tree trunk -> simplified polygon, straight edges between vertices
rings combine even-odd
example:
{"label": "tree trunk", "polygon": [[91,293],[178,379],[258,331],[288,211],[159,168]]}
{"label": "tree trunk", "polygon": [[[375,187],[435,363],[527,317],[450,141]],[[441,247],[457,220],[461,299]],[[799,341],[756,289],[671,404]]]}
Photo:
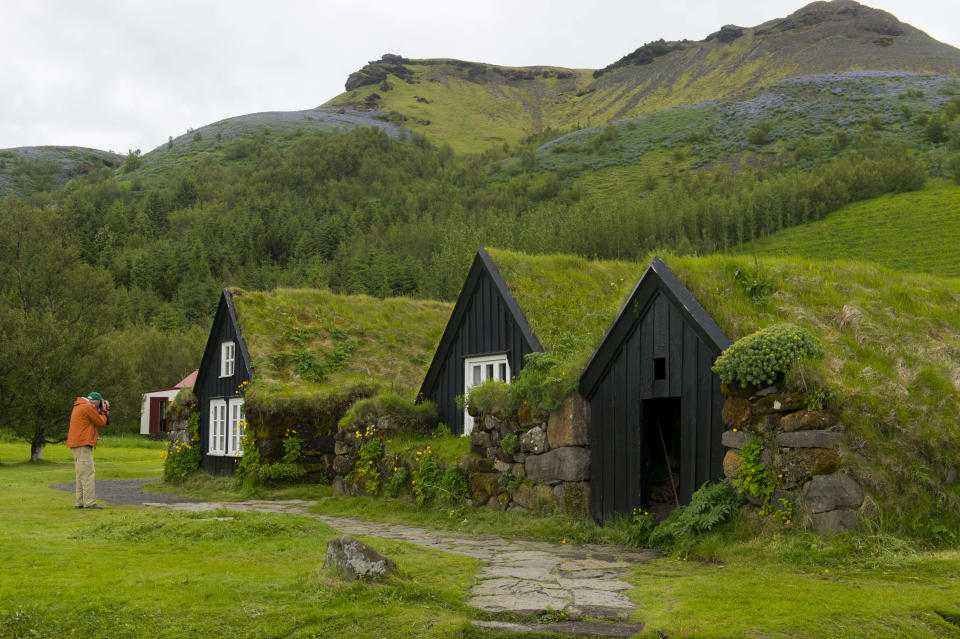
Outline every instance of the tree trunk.
{"label": "tree trunk", "polygon": [[46,443],[45,439],[42,434],[34,437],[33,441],[31,441],[31,455],[30,460],[31,462],[42,461],[42,456]]}

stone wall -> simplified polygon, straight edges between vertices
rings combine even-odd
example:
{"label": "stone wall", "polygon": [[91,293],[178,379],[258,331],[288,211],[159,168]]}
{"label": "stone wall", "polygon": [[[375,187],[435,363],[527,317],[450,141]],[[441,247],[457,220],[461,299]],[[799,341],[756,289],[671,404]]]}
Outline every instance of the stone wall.
{"label": "stone wall", "polygon": [[806,409],[807,395],[785,390],[781,384],[761,389],[734,389],[723,387],[727,398],[722,411],[723,422],[727,429],[723,434],[722,441],[727,450],[724,459],[724,474],[729,479],[735,479],[742,461],[740,452],[749,441],[759,438],[765,442],[762,463],[774,469],[778,482],[772,501],[775,508],[784,498],[793,503],[806,523],[819,534],[832,534],[844,531],[855,531],[859,525],[859,516],[875,517],[873,502],[864,496],[864,491],[854,478],[844,472],[840,447],[843,427],[835,412]]}
{"label": "stone wall", "polygon": [[[470,491],[470,499],[474,505],[487,505],[495,508],[534,509],[551,504],[558,504],[567,511],[580,516],[589,516],[590,474],[589,426],[589,404],[578,394],[569,394],[554,411],[521,411],[518,416],[477,415],[474,430],[470,436],[471,450],[481,458],[466,469]],[[504,449],[504,441],[515,443],[509,450]]]}

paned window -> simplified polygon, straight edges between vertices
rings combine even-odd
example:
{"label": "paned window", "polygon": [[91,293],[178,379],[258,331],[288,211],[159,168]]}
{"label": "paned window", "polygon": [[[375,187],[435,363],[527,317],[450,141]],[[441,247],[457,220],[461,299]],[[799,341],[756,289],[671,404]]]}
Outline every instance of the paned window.
{"label": "paned window", "polygon": [[[464,392],[465,396],[469,395],[470,388],[485,381],[494,379],[510,383],[510,369],[507,354],[501,354],[488,356],[465,358],[465,385]],[[474,421],[467,411],[464,411],[464,435],[468,435],[472,432]]]}
{"label": "paned window", "polygon": [[229,400],[228,405],[229,412],[228,435],[226,454],[233,456],[242,456],[242,451],[240,445],[241,440],[243,436],[246,424],[245,417],[243,410],[243,398],[234,398]]}
{"label": "paned window", "polygon": [[208,451],[208,455],[224,455],[226,451],[227,441],[227,404],[226,400],[220,399],[210,400],[210,417]]}
{"label": "paned window", "polygon": [[230,341],[221,343],[221,366],[220,377],[229,377],[233,375],[235,370],[235,352],[236,354],[235,342]]}

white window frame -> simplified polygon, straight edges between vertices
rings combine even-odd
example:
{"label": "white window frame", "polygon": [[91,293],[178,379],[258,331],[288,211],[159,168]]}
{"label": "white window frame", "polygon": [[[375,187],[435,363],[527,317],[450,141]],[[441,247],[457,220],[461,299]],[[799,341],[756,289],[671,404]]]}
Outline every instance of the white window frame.
{"label": "white window frame", "polygon": [[233,398],[227,401],[227,440],[226,455],[237,457],[242,456],[243,452],[240,445],[245,430],[246,422],[243,407],[244,402],[243,398]]}
{"label": "white window frame", "polygon": [[232,341],[221,342],[221,357],[220,376],[221,378],[233,376],[235,371],[236,355],[236,344]]}
{"label": "white window frame", "polygon": [[[510,383],[511,375],[509,359],[507,353],[464,358],[464,398],[468,397],[470,388],[476,383],[474,367],[479,367],[478,383],[492,379],[500,379],[506,383]],[[464,436],[470,435],[474,426],[474,420],[467,410],[464,410]]]}
{"label": "white window frame", "polygon": [[223,399],[210,399],[208,450],[206,454],[214,456],[222,456],[226,454],[227,414],[227,401]]}

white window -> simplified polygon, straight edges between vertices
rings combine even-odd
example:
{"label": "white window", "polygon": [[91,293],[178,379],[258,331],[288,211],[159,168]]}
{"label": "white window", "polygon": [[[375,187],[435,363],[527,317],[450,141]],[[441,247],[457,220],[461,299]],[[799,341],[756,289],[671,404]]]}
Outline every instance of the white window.
{"label": "white window", "polygon": [[221,345],[221,366],[220,377],[228,377],[233,376],[235,369],[235,343],[231,341],[229,342],[223,342]]}
{"label": "white window", "polygon": [[209,436],[208,455],[224,455],[226,451],[227,415],[227,404],[226,400],[220,399],[210,400],[210,413]]}
{"label": "white window", "polygon": [[233,456],[242,456],[242,451],[239,445],[243,436],[246,424],[243,408],[243,398],[235,398],[228,401],[228,414],[229,412],[227,444],[226,454]]}
{"label": "white window", "polygon": [[[465,379],[464,395],[468,397],[470,388],[485,381],[494,379],[509,383],[510,379],[510,371],[508,359],[506,354],[465,358]],[[474,421],[467,411],[464,411],[464,435],[468,435],[472,432]]]}

